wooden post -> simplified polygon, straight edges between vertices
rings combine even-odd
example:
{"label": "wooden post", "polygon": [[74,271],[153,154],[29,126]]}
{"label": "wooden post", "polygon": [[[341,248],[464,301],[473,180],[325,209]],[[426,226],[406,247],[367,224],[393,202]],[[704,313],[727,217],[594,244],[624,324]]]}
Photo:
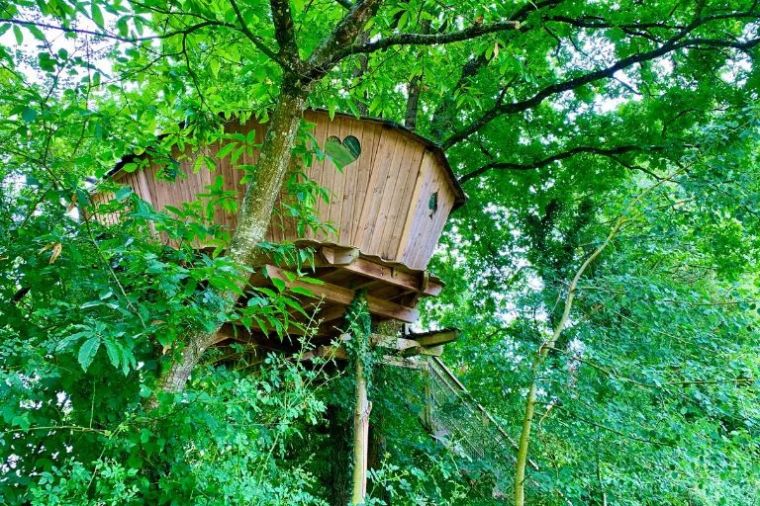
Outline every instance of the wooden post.
{"label": "wooden post", "polygon": [[367,460],[369,422],[369,415],[372,407],[367,397],[367,386],[362,362],[359,358],[356,362],[356,376],[354,422],[353,474],[353,484],[352,505],[364,504],[366,495]]}

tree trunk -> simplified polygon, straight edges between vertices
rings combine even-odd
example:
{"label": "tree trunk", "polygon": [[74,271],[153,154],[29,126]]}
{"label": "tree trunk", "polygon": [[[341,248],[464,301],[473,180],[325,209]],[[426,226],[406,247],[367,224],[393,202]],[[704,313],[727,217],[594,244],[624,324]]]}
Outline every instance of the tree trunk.
{"label": "tree trunk", "polygon": [[[535,412],[535,408],[537,397],[537,385],[542,366],[550,350],[554,348],[568,321],[575,296],[575,292],[579,281],[588,267],[607,247],[626,221],[622,214],[616,221],[607,237],[585,260],[576,272],[569,285],[564,303],[562,316],[554,329],[552,336],[541,345],[532,365],[532,379],[526,399],[524,416],[515,466],[514,487],[514,506],[524,506],[525,502],[524,495],[526,470],[532,423]],[[651,187],[635,199],[634,203],[639,202],[643,195],[655,187]]]}
{"label": "tree trunk", "polygon": [[[515,506],[524,506],[524,485],[530,438],[532,422],[534,416],[536,400],[537,381],[535,377],[530,386],[526,402],[526,406],[518,448],[515,476],[514,491],[514,502]],[[533,370],[534,374],[538,371],[538,360],[534,366]]]}
{"label": "tree trunk", "polygon": [[[276,199],[279,194],[292,157],[292,152],[306,103],[306,90],[292,83],[296,80],[285,77],[278,102],[273,111],[270,124],[266,134],[252,180],[248,185],[238,214],[237,225],[227,254],[241,266],[255,265],[259,254],[258,244],[264,240],[270,221]],[[183,390],[193,369],[203,354],[214,342],[221,323],[211,331],[191,329],[187,332],[183,348],[178,357],[174,357],[159,379],[159,390],[166,392],[179,392]],[[232,309],[238,298],[238,293],[230,292],[225,294],[227,309]],[[237,281],[239,290],[243,291],[248,281],[247,275],[241,275]],[[155,398],[148,404],[155,406]]]}
{"label": "tree trunk", "polygon": [[415,130],[416,126],[419,102],[422,86],[422,75],[417,75],[411,79],[411,80],[408,84],[408,94],[407,105],[405,115],[405,126],[411,130]]}
{"label": "tree trunk", "polygon": [[369,424],[369,416],[371,409],[371,405],[368,401],[366,379],[364,375],[364,369],[361,360],[356,360],[355,382],[356,380],[355,394],[354,425],[353,464],[353,482],[352,505],[364,504],[366,495],[367,459]]}
{"label": "tree trunk", "polygon": [[[249,265],[259,252],[258,245],[264,238],[269,225],[275,202],[279,194],[292,157],[292,152],[306,103],[306,95],[303,91],[284,84],[282,93],[272,115],[271,122],[264,140],[253,179],[247,186],[243,201],[238,215],[237,226],[230,245],[229,256],[241,265]],[[240,284],[245,286],[246,279]]]}

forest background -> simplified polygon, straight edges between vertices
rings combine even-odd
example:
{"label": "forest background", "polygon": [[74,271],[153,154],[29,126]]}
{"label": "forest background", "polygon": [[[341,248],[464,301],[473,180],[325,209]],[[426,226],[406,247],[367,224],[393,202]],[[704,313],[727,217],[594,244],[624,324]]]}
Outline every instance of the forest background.
{"label": "forest background", "polygon": [[[290,162],[331,155],[310,141],[302,111],[317,108],[394,120],[442,145],[470,200],[452,215],[430,270],[447,282],[443,295],[425,303],[421,328],[460,328],[460,340],[447,348],[443,359],[524,450],[477,462],[431,438],[419,422],[424,380],[407,371],[378,368],[371,386],[376,453],[369,488],[369,504],[487,504],[526,500],[528,504],[757,505],[760,500],[760,360],[758,356],[760,223],[759,6],[756,0],[441,1],[437,0],[270,0],[0,1],[0,502],[11,504],[345,504],[350,463],[351,380],[330,364],[308,368],[274,355],[257,365],[244,345],[229,357],[208,346],[221,323],[264,321],[288,340],[284,318],[297,302],[286,289],[257,294],[257,303],[240,309],[229,302],[249,289],[239,271],[264,247],[287,256],[291,245],[261,245],[279,186],[293,188],[292,214],[317,227],[310,210],[323,192],[287,171]],[[238,210],[218,185],[181,210],[155,210],[126,189],[113,188],[124,221],[110,228],[91,218],[90,192],[126,154],[166,157],[166,178],[178,177],[167,155],[173,145],[199,147],[218,140],[229,146],[224,156],[260,148],[264,162],[247,168],[247,203]],[[254,116],[274,126],[264,139],[230,139],[222,125]],[[232,235],[209,224],[208,217],[218,206],[246,218]],[[202,255],[188,245],[199,236],[216,242],[216,252]],[[180,245],[172,249],[154,238],[157,229]],[[195,170],[214,170],[214,161],[198,156]]]}

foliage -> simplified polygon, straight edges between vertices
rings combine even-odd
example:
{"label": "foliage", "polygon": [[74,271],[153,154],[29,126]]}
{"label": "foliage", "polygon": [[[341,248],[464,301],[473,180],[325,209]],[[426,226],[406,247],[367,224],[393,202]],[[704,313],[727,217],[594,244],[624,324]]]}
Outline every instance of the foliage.
{"label": "foliage", "polygon": [[[251,345],[207,351],[183,394],[160,394],[160,369],[182,354],[194,332],[212,332],[224,323],[259,329],[309,350],[310,314],[284,280],[272,280],[273,289],[240,284],[252,273],[224,256],[232,233],[212,223],[216,213],[238,213],[232,191],[221,178],[182,208],[157,209],[106,177],[119,161],[124,172],[143,170],[149,159],[161,165],[165,180],[181,178],[175,147],[188,147],[194,171],[217,170],[202,148],[211,143],[252,182],[259,166],[239,163],[268,142],[234,130],[252,116],[265,123],[285,92],[301,86],[309,106],[403,121],[442,145],[470,200],[452,215],[431,270],[447,282],[442,295],[424,306],[422,326],[456,326],[462,335],[444,357],[479,400],[516,437],[522,420],[526,387],[536,379],[541,402],[529,453],[539,471],[528,470],[530,504],[756,505],[760,488],[758,314],[760,224],[758,6],[755,0],[478,1],[379,0],[318,2],[272,0],[142,1],[18,0],[0,3],[0,500],[8,504],[321,504],[332,500],[335,427],[347,422],[347,383],[332,362],[308,368],[271,357],[264,363]],[[424,380],[377,367],[373,419],[386,447],[372,472],[371,502],[393,504],[487,504],[502,501],[511,477],[496,476],[492,462],[469,462],[430,439],[418,422]],[[284,181],[290,195],[275,223],[294,218],[300,230],[333,230],[314,213],[318,200],[331,197],[302,170],[315,158],[329,157],[339,170],[351,170],[357,147],[346,137],[319,146],[304,123],[292,149],[296,162]],[[537,379],[530,375],[530,361],[560,316],[568,281],[624,209],[641,196],[631,220],[581,279],[570,319]],[[261,244],[263,251],[307,277],[311,253],[285,244]],[[360,11],[367,15],[353,38],[339,36]],[[90,201],[94,188],[115,194],[108,205]],[[245,291],[247,305],[230,307],[225,296]],[[105,225],[96,216],[118,214],[119,225]]]}

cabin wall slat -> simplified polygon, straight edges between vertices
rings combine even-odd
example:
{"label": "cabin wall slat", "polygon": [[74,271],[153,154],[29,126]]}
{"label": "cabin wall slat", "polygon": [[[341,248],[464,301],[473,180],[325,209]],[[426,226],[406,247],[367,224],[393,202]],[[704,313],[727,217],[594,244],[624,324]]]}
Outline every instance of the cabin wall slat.
{"label": "cabin wall slat", "polygon": [[404,161],[404,168],[399,172],[396,188],[394,195],[395,201],[391,206],[380,248],[381,256],[385,258],[395,258],[403,232],[407,212],[411,205],[411,198],[424,152],[412,142],[407,142],[407,149]]}
{"label": "cabin wall slat", "polygon": [[[337,203],[337,208],[335,218],[335,225],[337,229],[337,243],[346,244],[350,239],[350,225],[356,185],[356,168],[357,164],[355,160],[343,168],[341,172],[341,178],[340,196]],[[341,141],[345,140],[348,136],[353,135],[358,139],[362,139],[362,125],[348,118],[340,117],[341,123],[340,137]]]}
{"label": "cabin wall slat", "polygon": [[368,193],[371,173],[380,139],[381,129],[378,125],[370,123],[365,123],[362,132],[363,136],[359,139],[362,146],[362,153],[357,161],[356,176],[357,176],[354,203],[350,211],[351,215],[351,220],[350,239],[348,245],[358,247],[358,236],[361,223],[360,219],[356,219],[356,214],[361,215],[362,205],[366,200]]}
{"label": "cabin wall slat", "polygon": [[[308,171],[308,175],[313,181],[321,186],[326,187],[327,181],[327,172],[335,169],[326,157],[320,161],[316,161]],[[312,121],[316,124],[315,135],[319,148],[324,152],[326,141],[329,135],[329,130],[328,125],[318,117],[311,115],[310,121]],[[326,202],[320,198],[316,203],[315,208],[316,213],[324,222],[324,217],[328,215],[330,202]],[[327,236],[324,232],[320,231],[317,233],[311,233],[306,234],[308,238],[313,238],[319,240],[326,240]]]}
{"label": "cabin wall slat", "polygon": [[383,197],[390,178],[395,174],[392,170],[394,159],[399,148],[397,140],[390,129],[384,128],[382,132],[369,183],[367,197],[364,203],[360,217],[361,226],[357,240],[358,247],[363,251],[372,251],[374,255],[378,251],[372,248],[374,233],[384,225],[382,214],[384,208]]}
{"label": "cabin wall slat", "polygon": [[383,248],[388,229],[388,222],[394,206],[399,205],[396,198],[396,191],[401,180],[400,175],[404,172],[408,158],[408,145],[404,138],[398,139],[395,134],[392,139],[394,139],[395,149],[392,157],[388,162],[387,174],[380,199],[378,215],[377,219],[374,224],[375,227],[371,236],[369,245],[369,249],[373,251],[381,251]]}

